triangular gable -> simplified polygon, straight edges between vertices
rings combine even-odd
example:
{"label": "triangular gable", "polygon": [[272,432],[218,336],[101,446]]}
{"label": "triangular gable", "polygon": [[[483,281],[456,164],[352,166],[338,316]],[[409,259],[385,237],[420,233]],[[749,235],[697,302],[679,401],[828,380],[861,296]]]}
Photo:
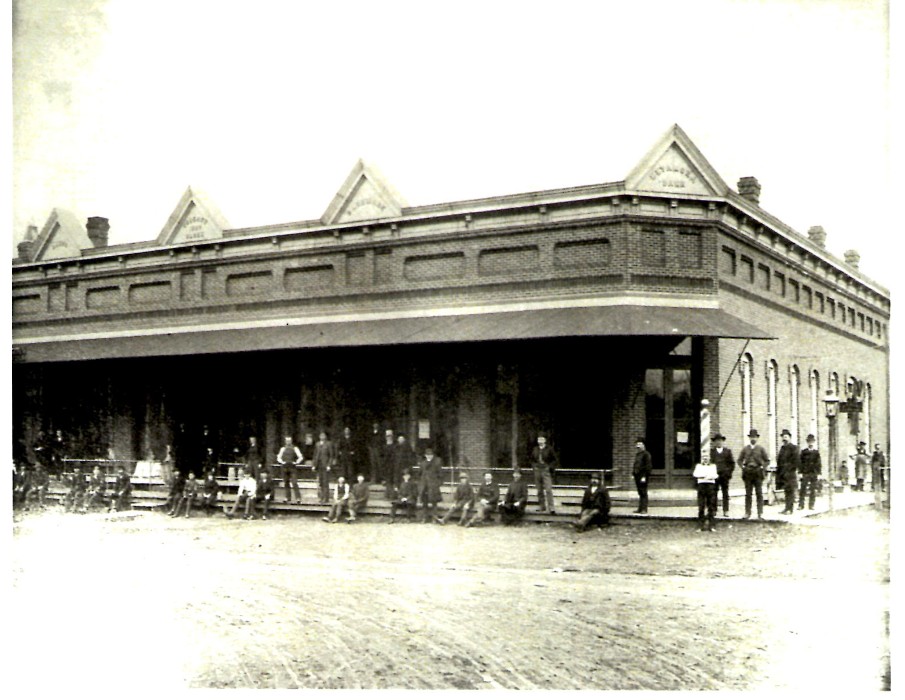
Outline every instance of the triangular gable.
{"label": "triangular gable", "polygon": [[85,229],[73,213],[63,209],[55,208],[35,241],[33,261],[52,260],[80,257],[83,249],[93,249],[93,244],[89,238]]}
{"label": "triangular gable", "polygon": [[223,230],[229,229],[229,224],[217,208],[200,192],[188,187],[158,236],[156,241],[160,245],[166,245],[223,238]]}
{"label": "triangular gable", "polygon": [[676,124],[667,132],[645,156],[626,178],[626,188],[630,190],[666,193],[725,196],[729,188],[681,128]]}
{"label": "triangular gable", "polygon": [[356,164],[321,218],[323,224],[334,224],[397,217],[401,215],[401,210],[406,204],[401,196],[374,167],[360,160]]}

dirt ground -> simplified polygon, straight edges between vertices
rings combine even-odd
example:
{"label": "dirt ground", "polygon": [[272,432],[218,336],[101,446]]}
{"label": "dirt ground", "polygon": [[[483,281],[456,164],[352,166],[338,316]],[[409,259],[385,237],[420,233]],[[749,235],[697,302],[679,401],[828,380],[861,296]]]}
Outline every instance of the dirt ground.
{"label": "dirt ground", "polygon": [[214,516],[175,520],[158,513],[74,515],[54,511],[14,515],[10,628],[15,643],[7,657],[15,679],[34,696],[44,690],[71,689],[74,679],[101,679],[105,688],[137,687],[147,691],[187,688],[632,689],[773,689],[840,692],[877,690],[889,686],[889,519],[867,508],[823,517],[809,525],[721,523],[716,533],[699,533],[690,522],[630,521],[579,535],[564,526],[530,524],[464,529],[453,525],[393,524],[383,521],[328,525],[315,518],[283,518],[250,522]]}

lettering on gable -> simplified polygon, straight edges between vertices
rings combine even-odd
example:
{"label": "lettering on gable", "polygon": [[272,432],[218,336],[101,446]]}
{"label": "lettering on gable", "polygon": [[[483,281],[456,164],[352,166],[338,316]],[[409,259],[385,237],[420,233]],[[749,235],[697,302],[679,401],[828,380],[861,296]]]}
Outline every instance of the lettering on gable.
{"label": "lettering on gable", "polygon": [[338,220],[342,222],[357,221],[380,218],[391,215],[387,203],[372,183],[366,178],[362,178],[359,185],[347,202],[340,215]]}
{"label": "lettering on gable", "polygon": [[711,194],[708,186],[702,179],[699,173],[679,148],[673,144],[646,174],[640,184],[641,188],[647,190],[694,194]]}

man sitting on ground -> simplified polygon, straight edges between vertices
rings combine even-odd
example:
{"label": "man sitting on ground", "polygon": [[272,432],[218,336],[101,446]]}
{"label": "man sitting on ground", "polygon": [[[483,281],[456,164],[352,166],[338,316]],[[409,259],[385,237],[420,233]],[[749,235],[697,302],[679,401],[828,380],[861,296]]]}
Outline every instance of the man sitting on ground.
{"label": "man sitting on ground", "polygon": [[492,518],[492,513],[497,510],[500,495],[499,488],[493,481],[493,477],[491,472],[484,473],[484,483],[480,485],[476,495],[475,513],[464,527],[471,527],[476,523],[482,523]]}
{"label": "man sitting on ground", "polygon": [[457,510],[461,510],[459,525],[464,526],[467,520],[468,514],[474,501],[475,495],[474,488],[470,483],[467,471],[463,470],[459,476],[459,483],[454,494],[453,503],[451,507],[439,522],[445,525],[451,517]]}
{"label": "man sitting on ground", "polygon": [[513,524],[522,518],[525,512],[528,496],[527,484],[522,478],[520,470],[517,467],[513,472],[513,478],[508,487],[504,502],[500,507],[501,517],[501,522],[506,525]]}
{"label": "man sitting on ground", "polygon": [[609,514],[611,506],[611,499],[605,486],[601,485],[601,481],[598,475],[591,474],[589,484],[583,495],[580,515],[574,526],[578,532],[583,532],[592,525],[609,526]]}

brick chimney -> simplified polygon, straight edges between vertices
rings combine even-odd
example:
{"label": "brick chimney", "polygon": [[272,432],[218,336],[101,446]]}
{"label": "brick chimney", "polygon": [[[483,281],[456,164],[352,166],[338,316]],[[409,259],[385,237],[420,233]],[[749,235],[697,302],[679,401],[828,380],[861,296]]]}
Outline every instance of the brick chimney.
{"label": "brick chimney", "polygon": [[17,247],[19,258],[26,261],[32,261],[34,254],[34,244],[37,237],[37,227],[33,225],[29,225],[25,236],[22,241],[20,241]]}
{"label": "brick chimney", "polygon": [[743,177],[738,181],[738,191],[741,196],[751,201],[755,204],[759,204],[759,197],[761,190],[761,186],[756,178],[751,176]]}
{"label": "brick chimney", "polygon": [[852,249],[844,252],[845,263],[855,269],[858,269],[860,260],[860,255],[857,250]]}
{"label": "brick chimney", "polygon": [[87,221],[87,234],[92,243],[95,248],[105,247],[108,243],[108,235],[110,226],[107,218],[94,216],[96,217],[89,217]]}
{"label": "brick chimney", "polygon": [[808,236],[811,241],[821,248],[825,248],[826,234],[822,226],[813,226],[808,229]]}

